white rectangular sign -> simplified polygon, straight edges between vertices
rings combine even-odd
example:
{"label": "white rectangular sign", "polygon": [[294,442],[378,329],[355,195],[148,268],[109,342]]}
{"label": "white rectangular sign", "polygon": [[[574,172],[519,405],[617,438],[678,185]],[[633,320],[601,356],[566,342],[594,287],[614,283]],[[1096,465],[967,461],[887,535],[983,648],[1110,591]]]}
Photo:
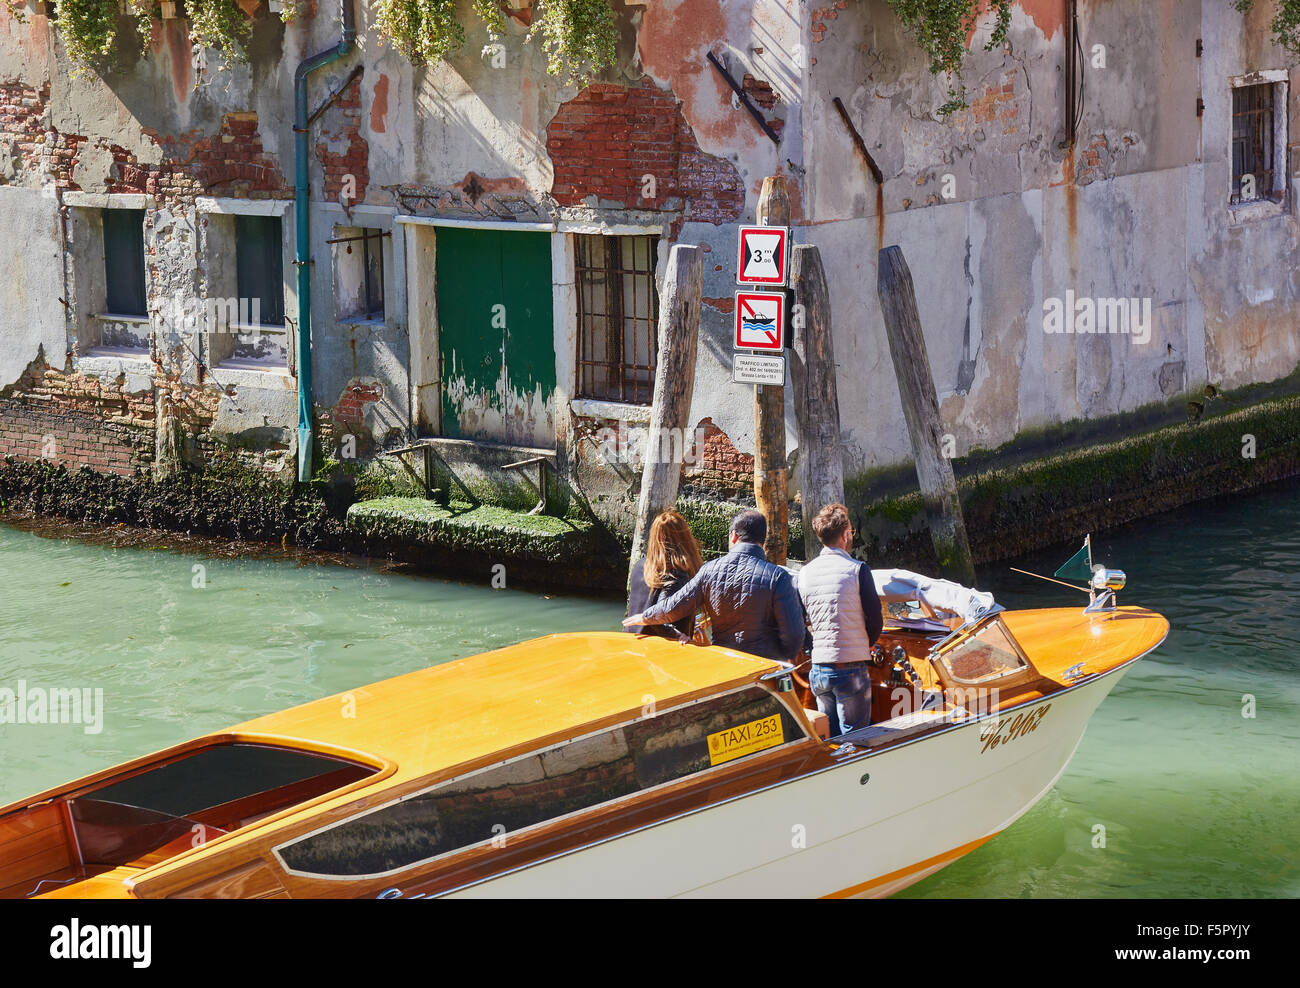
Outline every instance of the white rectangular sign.
{"label": "white rectangular sign", "polygon": [[735,353],[733,357],[733,382],[753,384],[783,386],[785,381],[785,355],[777,355]]}

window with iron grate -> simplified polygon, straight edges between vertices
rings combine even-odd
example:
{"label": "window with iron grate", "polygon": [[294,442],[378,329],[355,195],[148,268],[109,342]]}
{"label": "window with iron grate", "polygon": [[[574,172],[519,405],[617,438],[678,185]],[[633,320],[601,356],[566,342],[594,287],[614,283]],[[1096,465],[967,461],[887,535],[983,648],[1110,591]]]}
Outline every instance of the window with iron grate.
{"label": "window with iron grate", "polygon": [[1276,88],[1273,83],[1236,86],[1233,90],[1232,141],[1232,185],[1229,202],[1234,205],[1266,200],[1276,201],[1281,198],[1282,188],[1275,170],[1277,139]]}
{"label": "window with iron grate", "polygon": [[657,253],[658,236],[622,236],[576,235],[576,272],[579,328],[577,397],[645,405],[652,401],[657,350],[658,299],[654,273]]}

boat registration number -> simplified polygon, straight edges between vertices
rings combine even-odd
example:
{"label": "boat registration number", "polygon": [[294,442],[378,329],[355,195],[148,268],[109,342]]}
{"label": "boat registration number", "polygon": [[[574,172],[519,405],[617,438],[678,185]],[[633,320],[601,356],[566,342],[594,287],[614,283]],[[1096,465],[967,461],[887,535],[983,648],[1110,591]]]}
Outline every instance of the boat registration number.
{"label": "boat registration number", "polygon": [[711,765],[718,765],[746,755],[782,744],[784,740],[782,722],[778,713],[770,716],[711,734],[707,738]]}

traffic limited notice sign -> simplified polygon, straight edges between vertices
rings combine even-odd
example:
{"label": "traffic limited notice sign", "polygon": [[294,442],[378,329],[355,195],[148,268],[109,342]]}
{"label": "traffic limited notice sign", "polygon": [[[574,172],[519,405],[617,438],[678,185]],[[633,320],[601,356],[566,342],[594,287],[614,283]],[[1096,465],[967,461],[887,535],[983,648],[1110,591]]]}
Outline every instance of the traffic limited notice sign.
{"label": "traffic limited notice sign", "polygon": [[738,283],[777,286],[785,286],[787,281],[788,227],[742,226],[739,230],[739,250],[737,278]]}
{"label": "traffic limited notice sign", "polygon": [[785,329],[785,295],[781,293],[737,291],[735,298],[735,348],[779,351],[784,347]]}
{"label": "traffic limited notice sign", "polygon": [[781,387],[785,382],[785,354],[737,353],[733,354],[733,382]]}

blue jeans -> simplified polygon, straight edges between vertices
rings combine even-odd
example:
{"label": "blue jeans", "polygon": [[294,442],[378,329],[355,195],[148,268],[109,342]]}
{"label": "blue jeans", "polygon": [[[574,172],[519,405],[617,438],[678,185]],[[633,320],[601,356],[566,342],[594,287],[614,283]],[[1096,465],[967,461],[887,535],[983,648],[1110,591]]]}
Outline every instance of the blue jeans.
{"label": "blue jeans", "polygon": [[842,664],[825,664],[813,662],[809,682],[820,711],[828,717],[830,738],[869,725],[871,710],[870,681],[866,662]]}

